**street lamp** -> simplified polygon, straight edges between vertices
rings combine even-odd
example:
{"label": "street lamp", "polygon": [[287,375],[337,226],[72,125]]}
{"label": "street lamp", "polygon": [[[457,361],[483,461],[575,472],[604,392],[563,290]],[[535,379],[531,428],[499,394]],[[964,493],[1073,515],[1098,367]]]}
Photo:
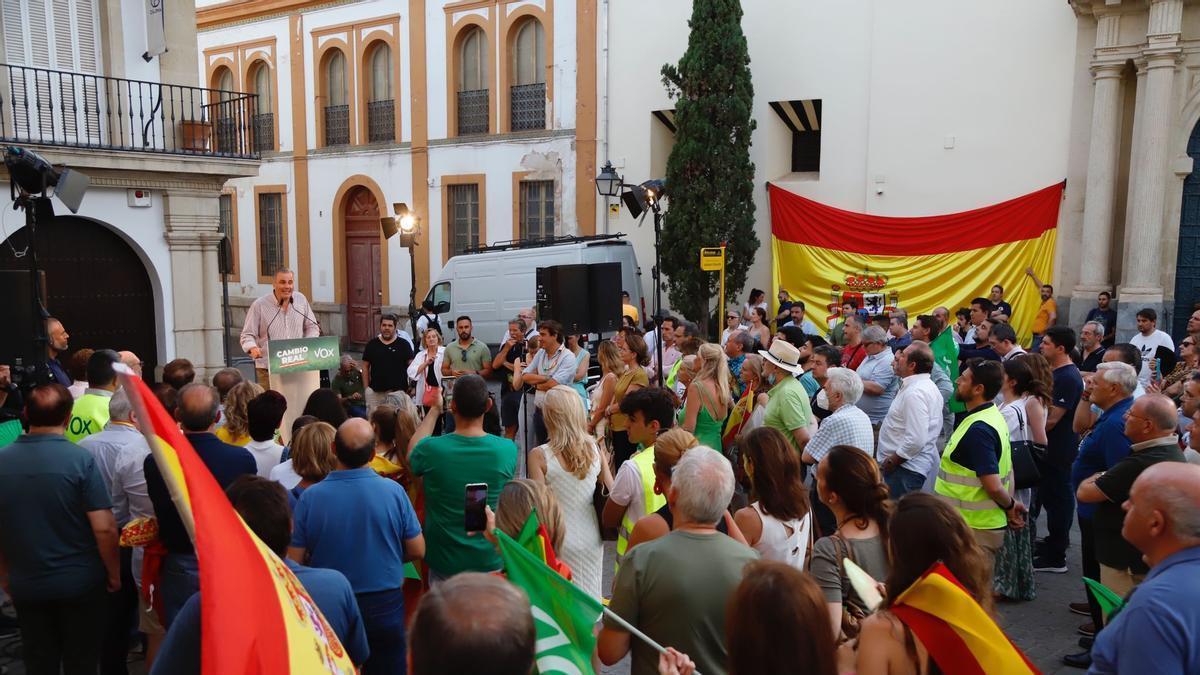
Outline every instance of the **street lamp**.
{"label": "street lamp", "polygon": [[661,289],[659,252],[662,214],[661,201],[667,194],[665,181],[661,179],[648,180],[638,185],[624,183],[623,179],[616,171],[610,161],[606,161],[601,173],[595,179],[597,190],[601,196],[610,197],[620,196],[633,217],[637,218],[650,210],[654,215],[654,240],[655,262],[651,272],[654,286],[653,320],[657,331],[656,348],[656,366],[659,387],[664,385],[662,368]]}
{"label": "street lamp", "polygon": [[420,218],[405,203],[401,202],[392,204],[394,216],[382,216],[380,220],[385,239],[399,233],[401,247],[408,249],[410,257],[410,301],[408,311],[414,341],[420,341],[417,331],[416,280],[415,264],[417,239],[420,233]]}

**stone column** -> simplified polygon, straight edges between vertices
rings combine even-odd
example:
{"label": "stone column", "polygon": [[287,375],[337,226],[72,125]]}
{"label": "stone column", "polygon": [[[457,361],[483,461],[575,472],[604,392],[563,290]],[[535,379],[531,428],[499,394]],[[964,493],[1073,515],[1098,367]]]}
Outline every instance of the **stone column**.
{"label": "stone column", "polygon": [[1106,62],[1092,65],[1094,84],[1092,120],[1090,134],[1086,188],[1084,203],[1083,226],[1079,281],[1072,294],[1070,325],[1077,326],[1081,324],[1088,310],[1094,306],[1097,293],[1103,290],[1111,290],[1109,262],[1111,252],[1114,220],[1115,192],[1122,112],[1121,76],[1124,66],[1123,62]]}
{"label": "stone column", "polygon": [[207,380],[224,365],[222,312],[218,263],[218,246],[222,236],[219,230],[219,183],[213,183],[211,189],[170,189],[163,193],[165,235],[170,251],[174,323],[175,357],[189,359],[195,367],[198,380]]}
{"label": "stone column", "polygon": [[1147,47],[1143,51],[1146,62],[1144,99],[1138,107],[1142,117],[1135,136],[1130,191],[1130,218],[1126,224],[1135,233],[1129,239],[1118,302],[1118,339],[1128,339],[1136,328],[1135,313],[1142,307],[1152,307],[1161,313],[1164,296],[1162,284],[1162,236],[1166,212],[1165,205],[1171,124],[1173,117],[1173,94],[1176,69],[1181,53],[1178,43],[1182,13],[1182,0],[1151,0]]}

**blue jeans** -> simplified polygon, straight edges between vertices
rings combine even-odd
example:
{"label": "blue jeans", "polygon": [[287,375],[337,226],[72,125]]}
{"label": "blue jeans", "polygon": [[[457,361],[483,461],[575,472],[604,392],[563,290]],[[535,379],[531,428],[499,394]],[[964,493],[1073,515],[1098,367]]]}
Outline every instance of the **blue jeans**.
{"label": "blue jeans", "polygon": [[1038,467],[1042,475],[1030,512],[1031,531],[1036,535],[1036,521],[1044,507],[1046,515],[1048,533],[1044,541],[1043,547],[1039,552],[1041,557],[1053,563],[1060,564],[1065,561],[1071,525],[1075,515],[1075,499],[1069,473],[1069,469],[1053,462],[1039,462]]}
{"label": "blue jeans", "polygon": [[884,475],[885,482],[889,489],[890,495],[893,500],[898,500],[907,493],[921,491],[926,478],[922,475],[900,466],[890,473]]}
{"label": "blue jeans", "polygon": [[355,594],[362,617],[370,654],[362,669],[363,675],[406,675],[406,658],[404,601],[402,589],[384,591]]}
{"label": "blue jeans", "polygon": [[199,590],[199,569],[197,557],[193,554],[169,554],[163,559],[160,582],[162,601],[162,624],[164,628],[169,628],[175,617],[190,597]]}

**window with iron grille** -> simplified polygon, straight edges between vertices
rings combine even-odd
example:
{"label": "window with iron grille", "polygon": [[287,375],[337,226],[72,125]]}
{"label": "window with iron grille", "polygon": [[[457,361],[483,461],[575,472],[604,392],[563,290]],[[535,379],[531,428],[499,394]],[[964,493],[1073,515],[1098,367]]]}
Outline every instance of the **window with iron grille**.
{"label": "window with iron grille", "polygon": [[511,86],[510,91],[510,109],[511,129],[515,131],[545,129],[546,95],[546,86],[543,82],[533,84]]}
{"label": "window with iron grille", "polygon": [[273,113],[260,113],[253,116],[254,148],[258,152],[266,151],[270,151],[274,149],[274,117]]}
{"label": "window with iron grille", "polygon": [[459,54],[456,115],[457,119],[457,131],[458,135],[475,134],[485,134],[489,132],[489,95],[487,79],[487,37],[479,27],[470,27],[460,43]]}
{"label": "window with iron grille", "polygon": [[379,41],[374,47],[370,57],[370,79],[368,93],[367,112],[368,142],[389,142],[395,140],[395,109],[392,88],[392,74],[391,51],[388,44]]}
{"label": "window with iron grille", "polygon": [[395,133],[394,100],[387,100],[369,101],[367,105],[368,119],[368,142],[387,142],[395,140]]}
{"label": "window with iron grille", "polygon": [[272,276],[274,271],[286,265],[283,226],[282,193],[260,193],[258,199],[259,276]]}
{"label": "window with iron grille", "polygon": [[220,194],[219,199],[219,220],[220,230],[226,239],[221,244],[220,253],[219,268],[222,273],[236,275],[237,273],[236,267],[237,255],[234,245],[234,229],[236,225],[233,220],[233,194]]}
{"label": "window with iron grille", "polygon": [[479,184],[474,184],[448,185],[450,255],[456,255],[468,248],[480,246],[479,197]]}
{"label": "window with iron grille", "polygon": [[519,25],[514,42],[512,69],[514,85],[510,89],[510,127],[512,131],[546,129],[545,41],[543,25],[534,18],[527,18]]}
{"label": "window with iron grille", "polygon": [[325,107],[324,112],[325,136],[325,145],[330,146],[349,144],[349,105],[338,105]]}
{"label": "window with iron grille", "polygon": [[274,150],[274,133],[273,92],[270,67],[264,62],[259,62],[253,73],[253,84],[257,107],[252,119],[252,129],[254,136],[254,149],[260,152]]}
{"label": "window with iron grille", "polygon": [[551,238],[555,235],[554,196],[554,181],[521,181],[519,192],[519,238],[530,240]]}
{"label": "window with iron grille", "polygon": [[324,108],[324,140],[326,146],[349,144],[349,104],[347,92],[346,60],[341,51],[336,49],[330,52],[325,65],[325,82],[326,104]]}

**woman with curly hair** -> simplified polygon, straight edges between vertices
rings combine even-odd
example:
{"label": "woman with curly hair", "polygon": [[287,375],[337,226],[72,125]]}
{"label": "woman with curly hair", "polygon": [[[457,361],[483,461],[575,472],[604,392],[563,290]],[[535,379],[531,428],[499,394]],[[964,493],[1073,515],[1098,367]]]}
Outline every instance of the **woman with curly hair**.
{"label": "woman with curly hair", "polygon": [[244,381],[233,387],[225,399],[223,416],[226,423],[216,429],[215,434],[222,441],[231,445],[244,446],[251,441],[248,422],[247,408],[249,401],[264,392],[264,388],[254,382]]}

